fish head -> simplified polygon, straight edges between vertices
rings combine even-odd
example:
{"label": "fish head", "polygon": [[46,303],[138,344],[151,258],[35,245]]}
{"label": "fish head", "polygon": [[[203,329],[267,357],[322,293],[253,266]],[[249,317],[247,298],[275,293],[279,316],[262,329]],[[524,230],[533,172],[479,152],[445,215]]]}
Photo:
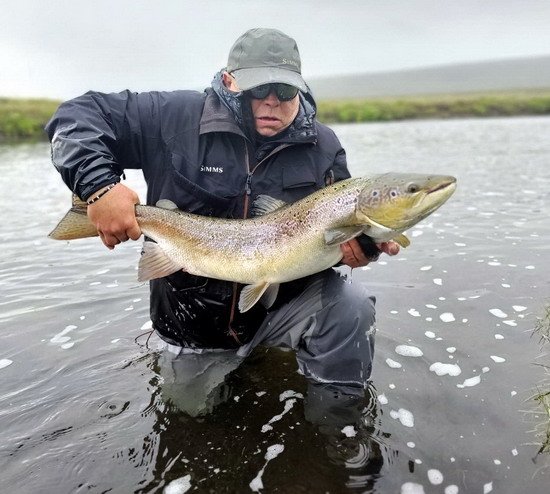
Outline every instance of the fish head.
{"label": "fish head", "polygon": [[398,173],[388,173],[371,177],[359,194],[356,209],[357,220],[362,224],[375,224],[391,230],[401,232],[411,227],[440,207],[453,193],[456,188],[456,178],[451,176]]}

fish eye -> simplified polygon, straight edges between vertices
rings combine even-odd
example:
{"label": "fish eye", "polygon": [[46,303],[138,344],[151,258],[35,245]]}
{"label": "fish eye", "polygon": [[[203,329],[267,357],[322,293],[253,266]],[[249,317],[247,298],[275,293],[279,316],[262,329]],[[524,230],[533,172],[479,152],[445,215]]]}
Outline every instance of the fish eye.
{"label": "fish eye", "polygon": [[391,197],[395,198],[398,195],[396,190],[394,189],[393,188],[390,192]]}
{"label": "fish eye", "polygon": [[407,188],[407,192],[410,193],[414,193],[419,191],[420,189],[418,185],[414,183],[410,183]]}
{"label": "fish eye", "polygon": [[379,194],[378,190],[373,190],[371,194],[373,198],[374,197],[377,197]]}

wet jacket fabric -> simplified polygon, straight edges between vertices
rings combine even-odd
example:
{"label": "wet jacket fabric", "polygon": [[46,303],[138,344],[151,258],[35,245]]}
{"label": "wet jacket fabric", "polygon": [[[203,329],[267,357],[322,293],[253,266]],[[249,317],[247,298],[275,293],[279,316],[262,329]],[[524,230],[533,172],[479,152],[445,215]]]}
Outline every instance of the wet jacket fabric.
{"label": "wet jacket fabric", "polygon": [[[332,130],[315,120],[315,104],[310,95],[301,95],[300,110],[293,124],[274,139],[256,140],[246,128],[241,115],[231,107],[233,95],[226,98],[215,77],[212,87],[203,92],[187,91],[135,93],[128,91],[109,94],[91,92],[62,104],[46,127],[52,146],[52,160],[67,186],[84,200],[107,184],[118,181],[126,168],[142,169],[147,185],[147,204],[155,205],[159,199],[170,199],[181,209],[192,213],[229,218],[248,218],[253,200],[258,194],[266,194],[286,202],[294,202],[334,181],[349,178],[344,150]],[[150,302],[153,327],[169,342],[184,346],[215,348],[231,348],[241,346],[251,339],[268,312],[259,303],[243,315],[234,306],[240,288],[236,284],[179,272],[150,282]],[[282,284],[275,306],[279,306],[300,291],[306,279]]]}

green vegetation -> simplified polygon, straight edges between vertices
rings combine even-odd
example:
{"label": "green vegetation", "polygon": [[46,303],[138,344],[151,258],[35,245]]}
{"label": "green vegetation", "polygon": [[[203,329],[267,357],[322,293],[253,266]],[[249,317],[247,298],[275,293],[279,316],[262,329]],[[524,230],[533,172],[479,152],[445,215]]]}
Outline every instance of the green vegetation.
{"label": "green vegetation", "polygon": [[381,98],[365,100],[358,100],[320,101],[318,107],[318,115],[320,120],[326,123],[335,122],[342,123],[384,121],[411,119],[474,117],[484,117],[550,114],[550,90],[543,91],[471,94],[440,95],[417,97]]}
{"label": "green vegetation", "polygon": [[[441,95],[418,97],[380,98],[365,100],[326,100],[318,102],[318,115],[320,120],[326,123],[344,123],[436,118],[484,117],[550,114],[550,89],[545,91],[534,91],[494,93]],[[59,104],[58,101],[42,99],[12,99],[0,97],[0,141],[35,140],[46,138],[43,128]]]}
{"label": "green vegetation", "polygon": [[0,142],[8,141],[27,140],[38,140],[47,138],[43,128],[58,106],[60,102],[43,99],[20,99],[0,98]]}
{"label": "green vegetation", "polygon": [[[542,422],[536,429],[536,436],[540,439],[541,447],[537,454],[546,453],[550,453],[550,382],[548,378],[550,378],[550,366],[542,364],[537,364],[544,368],[546,379],[542,384],[543,388],[538,388],[533,400],[539,404],[539,409],[537,413],[542,413],[544,418]],[[543,349],[546,349],[545,345],[550,342],[550,303],[545,306],[542,317],[537,317],[537,321],[535,325],[534,331],[540,338],[540,342]]]}

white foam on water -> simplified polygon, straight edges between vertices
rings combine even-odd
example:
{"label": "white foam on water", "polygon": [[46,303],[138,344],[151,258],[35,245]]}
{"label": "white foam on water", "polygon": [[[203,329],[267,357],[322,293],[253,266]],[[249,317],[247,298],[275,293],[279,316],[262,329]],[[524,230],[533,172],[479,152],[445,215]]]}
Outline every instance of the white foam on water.
{"label": "white foam on water", "polygon": [[449,347],[445,350],[450,353],[451,353],[451,354],[456,352],[456,347]]}
{"label": "white foam on water", "polygon": [[435,469],[430,469],[427,471],[427,475],[430,482],[434,485],[438,485],[442,483],[443,481],[443,475],[439,470]]}
{"label": "white foam on water", "polygon": [[163,494],[183,494],[188,491],[191,487],[191,475],[186,475],[186,476],[176,479],[170,482],[163,490]]}
{"label": "white foam on water", "polygon": [[397,389],[396,388],[395,384],[392,383],[388,385],[389,388],[393,390],[393,389]]}
{"label": "white foam on water", "polygon": [[126,311],[130,311],[134,310],[134,307],[132,306],[130,306],[124,309]]}
{"label": "white foam on water", "polygon": [[450,485],[445,487],[444,492],[444,494],[458,494],[459,490],[458,486],[452,484]]}
{"label": "white foam on water", "polygon": [[0,359],[0,369],[7,367],[13,363],[13,361],[9,359]]}
{"label": "white foam on water", "polygon": [[442,284],[442,279],[440,278],[434,278],[433,281],[434,284],[441,286]]}
{"label": "white foam on water", "polygon": [[407,442],[407,446],[410,448],[415,448],[415,443],[413,442]]}
{"label": "white foam on water", "polygon": [[457,376],[461,374],[461,368],[456,364],[446,364],[439,362],[434,362],[429,368],[429,370],[435,373],[439,376],[449,375],[450,376]]}
{"label": "white foam on water", "polygon": [[260,397],[266,394],[268,392],[264,391],[260,391],[255,393],[257,397]]}
{"label": "white foam on water", "polygon": [[501,363],[507,361],[503,358],[498,356],[490,356],[491,359],[496,363]]}
{"label": "white foam on water", "polygon": [[511,396],[516,396],[517,394],[517,392],[515,391],[511,391]]}
{"label": "white foam on water", "polygon": [[140,330],[147,330],[152,329],[152,322],[150,319],[149,321],[145,323],[141,326]]}
{"label": "white foam on water", "polygon": [[493,461],[495,465],[501,465],[501,460],[497,459],[494,459]]}
{"label": "white foam on water", "polygon": [[493,489],[493,484],[492,482],[488,482],[490,483],[484,484],[483,493],[484,494],[489,494]]}
{"label": "white foam on water", "polygon": [[116,338],[116,339],[111,340],[111,343],[115,344],[116,343],[120,341],[120,338]]}
{"label": "white foam on water", "polygon": [[261,431],[264,433],[274,428],[271,425],[271,424],[280,420],[287,413],[292,409],[297,400],[294,398],[285,401],[284,409],[282,413],[275,416],[271,418],[267,424],[263,425]]}
{"label": "white foam on water", "polygon": [[427,331],[423,334],[425,334],[425,336],[432,339],[436,337],[435,333],[431,331]]}
{"label": "white foam on water", "polygon": [[513,320],[505,320],[504,319],[503,324],[505,324],[512,327],[516,327],[517,325],[517,323]]}
{"label": "white foam on water", "polygon": [[490,368],[486,366],[487,367],[483,367],[482,370],[483,373],[486,373],[490,371]]}
{"label": "white foam on water", "polygon": [[474,377],[466,379],[462,384],[457,384],[457,387],[461,388],[468,387],[472,387],[477,385],[480,384],[481,380],[481,376],[474,376]]}
{"label": "white foam on water", "polygon": [[355,437],[357,433],[355,429],[352,425],[347,425],[349,426],[345,426],[341,431],[346,437]]}
{"label": "white foam on water", "polygon": [[275,444],[269,447],[264,457],[266,461],[263,468],[259,471],[256,477],[251,481],[249,485],[250,489],[254,492],[258,492],[265,487],[263,485],[262,478],[263,474],[268,463],[279,455],[284,449],[284,445],[280,444]]}
{"label": "white foam on water", "polygon": [[420,484],[409,482],[402,484],[400,493],[403,494],[425,494],[424,487]]}
{"label": "white foam on water", "polygon": [[518,450],[515,448],[511,450],[513,456],[517,456],[518,454]]}
{"label": "white foam on water", "polygon": [[408,357],[419,357],[423,356],[423,353],[418,347],[406,345],[399,345],[395,348],[395,352],[400,355]]}
{"label": "white foam on water", "polygon": [[[279,398],[280,402],[290,398],[298,398],[303,399],[304,397],[302,393],[296,392],[292,390],[286,390],[280,394]],[[257,394],[259,397],[258,393]]]}
{"label": "white foam on water", "polygon": [[419,269],[422,271],[427,271],[432,269],[432,266],[430,265],[426,265],[428,266],[423,266]]}
{"label": "white foam on water", "polygon": [[528,307],[517,305],[513,305],[512,308],[517,312],[521,312],[526,310],[527,308]]}
{"label": "white foam on water", "polygon": [[500,340],[504,339],[504,336],[500,334],[499,335],[498,333],[494,335],[495,339]]}
{"label": "white foam on water", "polygon": [[399,420],[403,426],[408,427],[414,427],[414,417],[412,413],[405,409],[401,408],[397,411],[393,410],[390,411],[390,416],[394,419]]}
{"label": "white foam on water", "polygon": [[425,320],[428,322],[430,322],[434,319],[431,317],[426,317]]}
{"label": "white foam on water", "polygon": [[535,268],[535,266],[531,265],[527,265],[529,266],[525,266],[525,269],[530,270],[534,270]]}
{"label": "white foam on water", "polygon": [[64,349],[68,349],[72,347],[76,343],[72,342],[67,342],[69,343],[65,343],[61,345],[61,348]]}
{"label": "white foam on water", "polygon": [[503,319],[507,317],[507,314],[502,311],[503,310],[496,308],[494,308],[489,310],[490,313],[495,316]]}
{"label": "white foam on water", "polygon": [[66,336],[64,336],[78,327],[74,325],[68,325],[59,333],[53,336],[50,340],[50,342],[56,344],[60,344],[68,342],[71,338]]}
{"label": "white foam on water", "polygon": [[386,360],[386,364],[391,368],[401,368],[402,366],[402,364],[398,362],[391,359],[392,358],[387,358]]}
{"label": "white foam on water", "polygon": [[505,288],[510,288],[511,286],[511,285],[506,283],[502,283],[501,286]]}
{"label": "white foam on water", "polygon": [[105,269],[101,270],[95,273],[96,275],[100,275],[105,274],[111,270],[109,269]]}
{"label": "white foam on water", "polygon": [[378,395],[377,399],[380,404],[384,405],[388,403],[388,400],[386,396],[382,393],[383,394]]}
{"label": "white foam on water", "polygon": [[455,321],[455,318],[453,314],[449,312],[445,312],[447,313],[443,313],[439,316],[442,322],[451,322]]}
{"label": "white foam on water", "polygon": [[432,309],[436,309],[437,307],[436,305],[430,304],[426,304],[426,307]]}
{"label": "white foam on water", "polygon": [[417,309],[412,308],[407,311],[407,312],[414,317],[420,317],[421,314],[416,310]]}

